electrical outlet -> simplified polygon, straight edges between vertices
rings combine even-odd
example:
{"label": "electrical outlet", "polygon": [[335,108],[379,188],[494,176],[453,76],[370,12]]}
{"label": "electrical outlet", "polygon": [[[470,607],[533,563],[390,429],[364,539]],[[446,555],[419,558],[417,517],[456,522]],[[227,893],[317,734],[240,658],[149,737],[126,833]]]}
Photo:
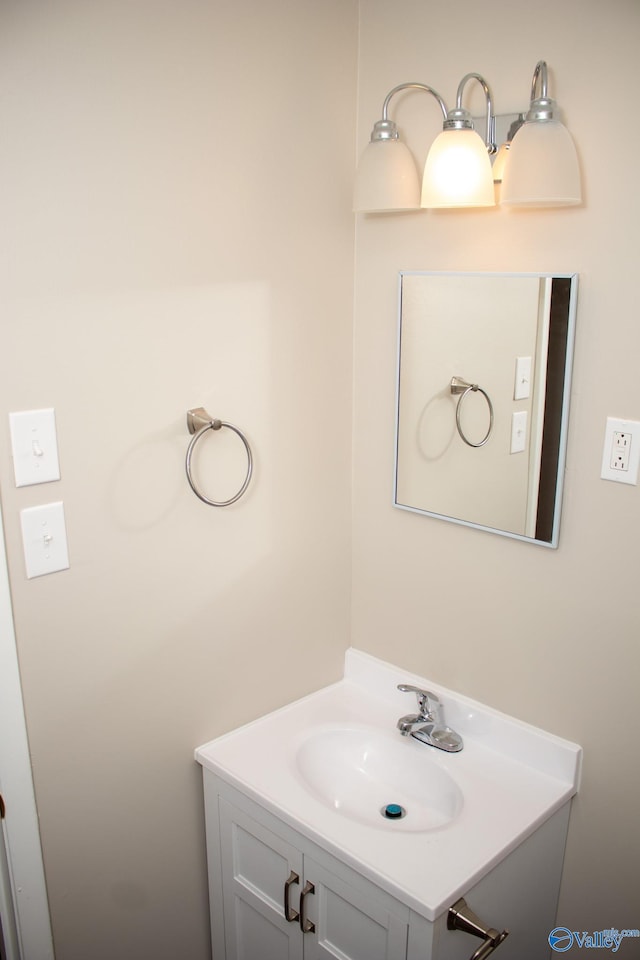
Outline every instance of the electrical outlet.
{"label": "electrical outlet", "polygon": [[614,430],[613,435],[610,465],[612,470],[619,470],[628,471],[629,467],[632,437],[631,433]]}
{"label": "electrical outlet", "polygon": [[602,463],[601,478],[633,485],[637,485],[638,467],[640,459],[640,422],[634,421],[627,421],[614,418],[607,418]]}

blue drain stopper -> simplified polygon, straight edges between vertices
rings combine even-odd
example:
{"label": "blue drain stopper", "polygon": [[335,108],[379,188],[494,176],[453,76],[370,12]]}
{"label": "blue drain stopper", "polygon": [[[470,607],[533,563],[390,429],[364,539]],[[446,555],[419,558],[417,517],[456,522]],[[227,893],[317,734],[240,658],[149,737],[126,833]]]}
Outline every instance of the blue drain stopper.
{"label": "blue drain stopper", "polygon": [[385,808],[384,813],[387,818],[394,819],[402,817],[403,812],[403,808],[398,804],[394,803],[389,803]]}

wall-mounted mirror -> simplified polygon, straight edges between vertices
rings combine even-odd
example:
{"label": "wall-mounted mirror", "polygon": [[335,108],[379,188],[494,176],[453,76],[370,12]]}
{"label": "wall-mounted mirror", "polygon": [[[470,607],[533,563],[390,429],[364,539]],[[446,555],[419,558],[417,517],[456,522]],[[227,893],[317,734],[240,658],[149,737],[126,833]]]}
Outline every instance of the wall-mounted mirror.
{"label": "wall-mounted mirror", "polygon": [[400,274],[400,317],[398,365],[396,459],[394,503],[398,507],[552,547],[558,543],[577,294],[577,275],[436,273],[407,271]]}

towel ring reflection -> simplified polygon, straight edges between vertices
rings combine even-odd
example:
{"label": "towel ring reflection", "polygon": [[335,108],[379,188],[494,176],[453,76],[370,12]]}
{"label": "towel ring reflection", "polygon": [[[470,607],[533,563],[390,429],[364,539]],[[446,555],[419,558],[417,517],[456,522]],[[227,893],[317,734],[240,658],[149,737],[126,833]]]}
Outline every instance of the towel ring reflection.
{"label": "towel ring reflection", "polygon": [[[193,435],[188,447],[186,457],[186,475],[191,488],[198,498],[210,506],[223,507],[233,504],[243,496],[250,482],[253,468],[253,461],[251,449],[247,440],[243,433],[231,423],[210,417],[203,407],[187,411],[187,424],[189,432]],[[241,487],[235,495],[227,500],[219,501],[208,498],[198,488],[193,478],[191,463],[193,451],[197,443],[210,429],[215,431],[226,428],[234,432],[241,440],[245,448],[248,462],[246,475]]]}
{"label": "towel ring reflection", "polygon": [[[451,394],[460,396],[456,406],[456,424],[458,432],[462,440],[468,445],[475,448],[483,446],[489,439],[493,430],[494,416],[493,406],[490,398],[486,391],[477,384],[472,384],[459,377],[453,377],[450,384]],[[478,442],[473,442],[468,439],[463,430],[461,424],[461,408],[464,400],[470,392],[480,392],[485,398],[488,406],[489,414],[489,426],[483,439]]]}

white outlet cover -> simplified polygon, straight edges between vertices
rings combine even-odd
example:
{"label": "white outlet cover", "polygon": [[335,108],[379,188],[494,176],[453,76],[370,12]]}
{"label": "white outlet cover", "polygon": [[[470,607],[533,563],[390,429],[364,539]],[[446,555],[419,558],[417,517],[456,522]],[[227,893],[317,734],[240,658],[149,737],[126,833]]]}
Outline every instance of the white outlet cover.
{"label": "white outlet cover", "polygon": [[[640,459],[640,422],[609,417],[606,424],[601,470],[601,478],[615,482],[633,485],[637,484]],[[629,465],[627,470],[618,469],[611,467],[614,438],[614,433],[622,433],[629,434],[631,438],[629,453]]]}
{"label": "white outlet cover", "polygon": [[21,510],[20,514],[27,579],[30,579],[69,568],[69,561],[63,503],[57,502]]}

